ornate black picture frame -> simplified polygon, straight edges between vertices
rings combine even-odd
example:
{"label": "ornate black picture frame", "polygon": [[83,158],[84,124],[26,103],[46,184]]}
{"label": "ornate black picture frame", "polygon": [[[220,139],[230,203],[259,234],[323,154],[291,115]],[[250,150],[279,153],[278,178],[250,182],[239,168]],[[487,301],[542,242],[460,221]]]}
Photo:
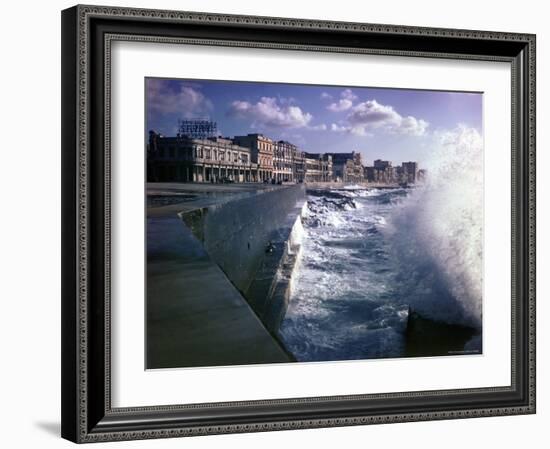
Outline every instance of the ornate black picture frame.
{"label": "ornate black picture frame", "polygon": [[[79,5],[62,12],[62,412],[62,437],[78,443],[240,432],[247,432],[535,413],[535,35],[525,34],[244,16]],[[512,235],[511,386],[503,387],[300,398],[208,404],[154,405],[137,408],[113,408],[111,404],[110,299],[110,56],[111,43],[118,40],[169,43],[184,43],[265,48],[474,60],[504,61],[511,65]]]}

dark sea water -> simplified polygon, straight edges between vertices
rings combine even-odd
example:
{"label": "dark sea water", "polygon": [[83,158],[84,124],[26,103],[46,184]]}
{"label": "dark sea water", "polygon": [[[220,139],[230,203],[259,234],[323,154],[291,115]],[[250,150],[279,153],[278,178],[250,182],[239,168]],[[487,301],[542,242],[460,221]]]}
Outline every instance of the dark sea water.
{"label": "dark sea water", "polygon": [[[481,255],[481,218],[471,206],[460,201],[455,204],[437,204],[438,198],[424,188],[367,189],[358,187],[339,190],[309,191],[307,204],[302,219],[302,248],[299,264],[294,275],[289,307],[280,330],[280,336],[288,350],[300,361],[348,360],[403,356],[408,315],[411,308],[428,318],[445,323],[481,327],[482,260]],[[480,349],[480,337],[474,337],[465,347]]]}

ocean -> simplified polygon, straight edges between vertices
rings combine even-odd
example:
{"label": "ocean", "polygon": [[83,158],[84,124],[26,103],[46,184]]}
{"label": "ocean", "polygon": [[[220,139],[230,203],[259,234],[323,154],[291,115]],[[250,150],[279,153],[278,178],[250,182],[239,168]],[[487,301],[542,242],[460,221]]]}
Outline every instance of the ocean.
{"label": "ocean", "polygon": [[[464,197],[449,194],[449,190],[433,182],[415,187],[401,188],[369,188],[354,186],[338,189],[308,190],[307,203],[302,216],[301,254],[293,277],[289,305],[279,333],[284,346],[299,361],[328,361],[402,357],[408,355],[410,329],[409,315],[414,312],[432,324],[427,339],[438,339],[438,333],[447,334],[466,329],[472,329],[459,344],[458,353],[481,353],[482,301],[482,210],[479,190],[463,191]],[[424,355],[446,355],[457,348],[453,346],[424,351]]]}

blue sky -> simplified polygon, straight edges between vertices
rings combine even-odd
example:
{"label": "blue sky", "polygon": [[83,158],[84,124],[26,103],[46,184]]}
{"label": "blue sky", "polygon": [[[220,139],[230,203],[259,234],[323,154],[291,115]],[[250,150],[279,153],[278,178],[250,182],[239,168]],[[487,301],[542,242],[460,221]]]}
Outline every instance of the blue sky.
{"label": "blue sky", "polygon": [[284,139],[296,144],[303,150],[311,152],[338,152],[361,151],[365,164],[379,158],[390,160],[397,164],[403,161],[415,160],[421,163],[431,157],[431,153],[438,150],[433,137],[460,127],[472,128],[482,135],[482,93],[470,93],[343,86],[298,85],[288,84],[146,78],[147,132],[150,128],[167,136],[176,135],[178,118],[208,117],[217,122],[220,135],[229,136],[258,132],[277,140]]}

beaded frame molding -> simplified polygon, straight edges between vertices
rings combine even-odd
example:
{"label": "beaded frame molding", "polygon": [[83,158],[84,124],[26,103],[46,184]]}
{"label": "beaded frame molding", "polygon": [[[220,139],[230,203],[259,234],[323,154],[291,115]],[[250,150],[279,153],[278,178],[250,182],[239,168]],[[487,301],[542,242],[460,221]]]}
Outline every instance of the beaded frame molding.
{"label": "beaded frame molding", "polygon": [[[62,396],[62,436],[77,443],[339,426],[535,413],[535,35],[524,34],[264,17],[77,5],[62,12]],[[502,61],[511,64],[512,233],[511,386],[502,387],[319,397],[129,408],[111,407],[110,299],[110,85],[111,43],[118,40],[178,44],[237,46],[253,48],[392,55],[431,58]]]}

